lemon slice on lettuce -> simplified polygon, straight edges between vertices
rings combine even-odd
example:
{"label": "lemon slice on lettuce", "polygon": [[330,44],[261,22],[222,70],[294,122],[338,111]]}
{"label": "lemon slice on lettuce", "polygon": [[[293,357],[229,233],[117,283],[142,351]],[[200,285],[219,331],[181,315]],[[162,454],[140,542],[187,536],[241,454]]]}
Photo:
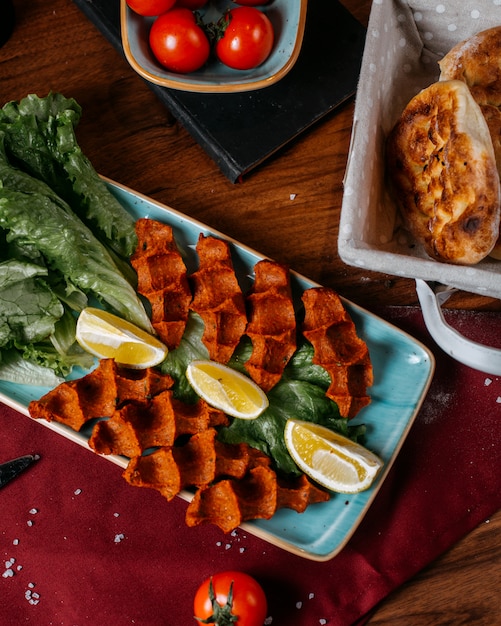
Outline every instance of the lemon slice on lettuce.
{"label": "lemon slice on lettuce", "polygon": [[343,493],[356,493],[369,489],[383,465],[383,461],[376,455],[361,445],[323,426],[313,423],[293,419],[289,419],[286,423],[284,434],[286,446],[291,456],[301,470],[319,484],[332,491]]}
{"label": "lemon slice on lettuce", "polygon": [[189,363],[186,372],[187,379],[196,393],[211,406],[221,410],[228,415],[242,419],[256,419],[268,406],[268,398],[261,388],[247,376],[229,367],[214,361],[206,360],[196,360]]}
{"label": "lemon slice on lettuce", "polygon": [[76,340],[82,348],[97,357],[102,358],[113,358],[119,366],[139,369],[143,369],[157,365],[163,361],[167,355],[168,350],[166,346],[155,337],[131,323],[106,311],[88,306],[81,312],[77,321],[76,334]]}

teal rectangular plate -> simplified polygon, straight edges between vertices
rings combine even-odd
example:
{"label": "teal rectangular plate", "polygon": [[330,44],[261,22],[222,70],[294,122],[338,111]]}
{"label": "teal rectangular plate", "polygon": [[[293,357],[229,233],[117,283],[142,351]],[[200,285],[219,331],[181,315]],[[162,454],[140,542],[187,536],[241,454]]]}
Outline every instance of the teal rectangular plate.
{"label": "teal rectangular plate", "polygon": [[[355,495],[333,494],[328,502],[312,505],[302,514],[286,509],[279,510],[270,520],[256,520],[242,525],[245,530],[288,551],[306,558],[319,561],[329,560],[344,547],[360,523],[375,497],[408,434],[425,397],[433,376],[435,365],[433,354],[425,346],[403,331],[349,301],[343,300],[356,326],[358,334],[368,344],[374,372],[374,384],[370,389],[371,403],[360,411],[352,423],[364,423],[367,428],[366,445],[383,459],[385,466],[370,489]],[[176,240],[185,257],[185,261],[190,272],[196,268],[197,259],[195,249],[200,233],[224,238],[231,243],[235,269],[244,292],[251,285],[254,265],[263,257],[253,250],[231,239],[199,222],[110,180],[105,179],[112,192],[135,218],[146,217],[164,222],[172,226]],[[49,389],[0,381],[0,401],[28,417],[28,404],[46,394]],[[83,431],[78,433],[60,424],[41,420],[40,423],[88,449],[88,433]],[[304,289],[320,286],[293,271],[292,284],[296,299]],[[109,455],[109,459],[124,468],[128,462],[124,457]],[[189,500],[190,495],[184,492],[180,496]]]}

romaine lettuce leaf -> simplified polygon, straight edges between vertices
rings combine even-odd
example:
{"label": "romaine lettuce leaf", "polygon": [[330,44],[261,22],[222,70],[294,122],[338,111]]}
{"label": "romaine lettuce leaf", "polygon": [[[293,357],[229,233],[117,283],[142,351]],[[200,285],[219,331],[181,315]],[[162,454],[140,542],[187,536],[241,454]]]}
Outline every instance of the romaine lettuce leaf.
{"label": "romaine lettuce leaf", "polygon": [[68,281],[87,294],[93,294],[99,301],[107,303],[118,315],[151,332],[151,324],[144,307],[133,288],[119,271],[104,247],[75,215],[62,210],[48,195],[27,193],[21,191],[0,187],[0,226],[7,231],[7,242],[16,242],[21,246],[31,246],[39,250],[45,259],[49,269],[58,271]]}
{"label": "romaine lettuce leaf", "polygon": [[[117,252],[127,256],[135,247],[137,239],[132,216],[118,203],[82,153],[75,139],[74,129],[80,117],[80,107],[75,102],[57,94],[43,99],[31,96],[19,103],[8,103],[0,113],[0,260],[5,262],[3,275],[0,270],[0,358],[13,351],[31,363],[41,366],[37,374],[49,368],[62,375],[68,374],[74,366],[91,367],[94,359],[81,349],[75,341],[75,319],[69,310],[82,311],[92,296],[126,319],[151,332],[151,324],[142,302],[134,290],[137,278],[129,263],[118,256]],[[4,369],[10,378],[19,369],[17,382],[26,381],[17,359]],[[96,230],[106,243],[100,242],[91,229]],[[81,218],[73,211],[74,206],[81,212]],[[10,145],[11,158],[6,154]]]}
{"label": "romaine lettuce leaf", "polygon": [[39,277],[45,277],[48,273],[46,269],[35,264],[14,260],[8,260],[0,263],[0,348],[10,347],[14,342],[21,344],[28,344],[45,339],[54,332],[56,322],[64,315],[64,308],[59,300]]}
{"label": "romaine lettuce leaf", "polygon": [[14,349],[0,352],[0,380],[16,383],[22,382],[29,385],[54,388],[65,380],[56,374],[53,370],[48,368],[24,359],[20,353]]}
{"label": "romaine lettuce leaf", "polygon": [[[27,261],[12,259],[0,263],[0,360],[3,364],[0,370],[0,379],[26,383],[32,380],[32,376],[47,381],[53,381],[56,374],[62,376],[68,374],[74,366],[89,367],[94,363],[92,357],[81,349],[75,341],[75,318],[63,305],[44,281],[48,273],[47,269]],[[20,366],[20,357],[40,366],[31,372],[27,379],[27,369]],[[41,368],[49,368],[55,372],[43,374]],[[15,353],[19,358],[14,358]]]}
{"label": "romaine lettuce leaf", "polygon": [[47,183],[55,193],[67,202],[78,216],[91,228],[98,238],[123,258],[129,259],[137,244],[137,236],[135,232],[135,221],[112,194],[82,151],[76,139],[75,130],[81,116],[81,106],[73,99],[69,99],[58,93],[49,93],[44,99],[32,94],[17,102],[8,102],[0,111],[0,130],[5,131],[5,145],[9,159],[34,177]]}

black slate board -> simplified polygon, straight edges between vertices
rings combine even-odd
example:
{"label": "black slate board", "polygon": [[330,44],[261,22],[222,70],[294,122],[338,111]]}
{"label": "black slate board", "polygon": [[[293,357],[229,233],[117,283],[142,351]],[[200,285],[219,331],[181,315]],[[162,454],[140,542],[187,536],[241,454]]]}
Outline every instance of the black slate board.
{"label": "black slate board", "polygon": [[[336,0],[309,0],[307,11],[307,17],[302,50],[294,67],[281,81],[265,89],[233,94],[201,94],[168,89],[148,83],[153,92],[210,156],[231,182],[235,182],[317,121],[353,96],[357,86],[366,33],[362,25]],[[119,52],[123,53],[120,31],[120,0],[73,0],[76,4]]]}

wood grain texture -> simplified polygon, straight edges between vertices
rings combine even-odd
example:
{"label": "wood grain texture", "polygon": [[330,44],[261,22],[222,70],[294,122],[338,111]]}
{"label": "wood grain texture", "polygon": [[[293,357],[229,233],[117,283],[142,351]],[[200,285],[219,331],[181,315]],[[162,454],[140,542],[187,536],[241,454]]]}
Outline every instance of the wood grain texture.
{"label": "wood grain texture", "polygon": [[[44,96],[50,89],[75,98],[84,109],[77,133],[80,144],[100,173],[208,224],[320,283],[336,288],[340,294],[370,309],[385,304],[415,304],[417,300],[413,281],[348,267],[337,257],[337,239],[343,180],[351,133],[353,102],[347,103],[249,175],[242,184],[231,185],[212,161],[156,99],[145,84],[70,0],[20,0],[16,1],[17,23],[13,36],[0,51],[1,98],[3,102],[19,99],[32,92]],[[400,624],[411,626],[450,624],[495,624],[498,616],[501,584],[501,513],[497,514],[456,545],[453,549],[388,598],[371,617],[371,625]],[[501,309],[497,300],[457,292],[447,306],[475,309]],[[371,4],[370,0],[344,0],[343,4],[366,25]]]}

